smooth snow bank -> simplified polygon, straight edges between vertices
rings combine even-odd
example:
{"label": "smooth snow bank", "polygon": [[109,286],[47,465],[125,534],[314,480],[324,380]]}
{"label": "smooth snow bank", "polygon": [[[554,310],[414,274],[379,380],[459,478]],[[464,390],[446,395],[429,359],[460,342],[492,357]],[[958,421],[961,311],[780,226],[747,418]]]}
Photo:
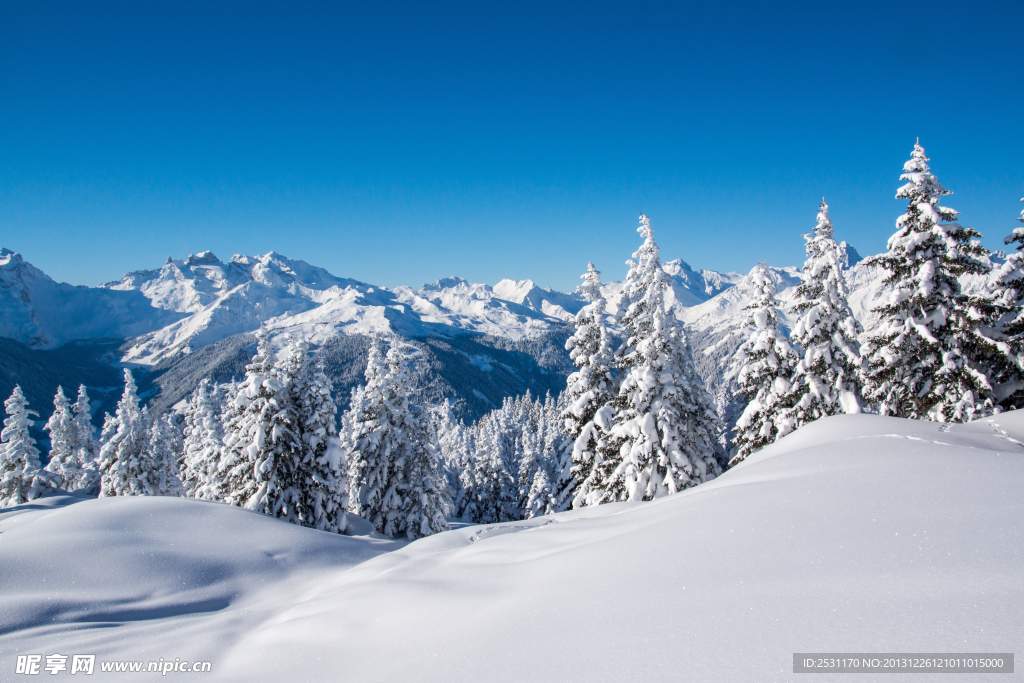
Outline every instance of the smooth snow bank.
{"label": "smooth snow bank", "polygon": [[309,574],[330,576],[405,543],[368,537],[340,536],[307,529],[227,505],[190,499],[139,497],[85,499],[61,495],[0,512],[0,668],[0,681],[10,680],[15,669],[15,654],[29,652],[98,654],[120,650],[140,659],[173,658],[183,652],[210,661],[239,636],[301,597],[315,581],[298,578]]}
{"label": "smooth snow bank", "polygon": [[[96,652],[100,659],[188,658],[213,661],[212,680],[535,681],[760,681],[791,680],[792,652],[1015,652],[1024,638],[1024,410],[961,427],[861,415],[829,418],[805,427],[711,483],[652,503],[612,505],[515,523],[460,528],[372,558],[387,547],[383,540],[330,537],[213,504],[145,499],[94,501],[0,520],[0,671],[12,671],[16,652]],[[228,602],[205,612],[157,613],[160,605],[193,605],[217,598]],[[125,616],[153,607],[148,619]],[[885,681],[921,679],[889,674]]]}

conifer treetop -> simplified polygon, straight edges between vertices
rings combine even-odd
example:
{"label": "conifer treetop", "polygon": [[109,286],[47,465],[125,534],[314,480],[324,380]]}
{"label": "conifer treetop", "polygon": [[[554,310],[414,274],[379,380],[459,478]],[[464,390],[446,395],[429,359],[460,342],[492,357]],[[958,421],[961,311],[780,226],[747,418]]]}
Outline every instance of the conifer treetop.
{"label": "conifer treetop", "polygon": [[[930,159],[925,155],[925,149],[917,142],[910,158],[904,165],[904,173],[899,177],[907,183],[900,187],[895,195],[897,199],[909,199],[911,210],[915,207],[920,214],[922,222],[935,224],[956,222],[959,212],[949,207],[938,206],[941,197],[952,194],[952,191],[945,189],[930,170],[927,163]],[[903,230],[915,217],[912,212],[908,212],[897,219],[897,227]],[[890,239],[888,248],[892,250],[892,244],[901,234],[902,230],[898,230]]]}
{"label": "conifer treetop", "polygon": [[[1024,250],[1024,228],[1015,228],[1011,234],[1004,239],[1004,244],[1008,245],[1015,242],[1017,246],[1015,248],[1019,251]],[[1024,210],[1022,210],[1021,215],[1017,220],[1022,223],[1024,223]],[[1020,200],[1024,203],[1024,197]]]}
{"label": "conifer treetop", "polygon": [[601,272],[597,270],[592,262],[588,262],[587,267],[587,272],[580,277],[585,281],[577,288],[577,292],[587,301],[592,303],[603,298],[600,288],[600,280]]}
{"label": "conifer treetop", "polygon": [[828,212],[829,208],[823,196],[817,216],[817,224],[814,230],[814,235],[818,237],[831,238],[834,236],[834,229]]}

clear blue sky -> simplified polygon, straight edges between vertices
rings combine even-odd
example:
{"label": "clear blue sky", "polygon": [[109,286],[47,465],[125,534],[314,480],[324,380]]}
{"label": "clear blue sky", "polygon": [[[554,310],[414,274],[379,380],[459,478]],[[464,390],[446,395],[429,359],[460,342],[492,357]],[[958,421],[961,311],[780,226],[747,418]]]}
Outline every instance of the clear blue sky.
{"label": "clear blue sky", "polygon": [[903,205],[893,198],[903,163],[919,135],[940,181],[956,193],[947,202],[995,248],[1016,224],[1024,191],[1024,13],[1023,2],[609,3],[182,2],[6,2],[0,3],[0,245],[16,250],[58,280],[91,285],[209,248],[218,254],[279,252],[376,285],[418,284],[455,274],[477,282],[530,278],[542,285],[570,290],[590,259],[613,280],[639,242],[634,228],[640,211],[650,214],[665,259],[681,257],[697,268],[747,271],[756,261],[799,266],[821,195],[827,196],[838,235],[866,254],[882,250]]}

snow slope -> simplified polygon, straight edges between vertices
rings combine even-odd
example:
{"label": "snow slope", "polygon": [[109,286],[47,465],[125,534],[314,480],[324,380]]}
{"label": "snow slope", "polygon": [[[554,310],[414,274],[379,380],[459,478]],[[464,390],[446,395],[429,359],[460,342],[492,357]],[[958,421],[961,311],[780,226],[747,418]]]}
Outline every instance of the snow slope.
{"label": "snow slope", "polygon": [[408,337],[471,332],[502,336],[515,340],[554,329],[570,318],[583,304],[577,297],[538,288],[531,282],[513,283],[502,281],[497,288],[449,277],[418,289],[402,286],[392,290],[334,276],[322,269],[272,253],[258,257],[235,256],[225,265],[208,252],[180,261],[169,260],[161,270],[132,273],[106,287],[142,292],[155,305],[191,314],[180,321],[134,340],[123,360],[150,366],[181,353],[187,353],[235,334],[254,331],[261,323],[276,331],[274,338],[279,343],[290,332],[297,332],[316,345],[340,334],[368,334],[393,332]]}
{"label": "snow slope", "polygon": [[183,317],[179,312],[153,307],[145,296],[136,291],[111,291],[100,288],[79,287],[57,282],[24,260],[20,254],[0,247],[0,336],[14,339],[35,348],[55,348],[72,340],[111,337],[130,337],[161,328]]}
{"label": "snow slope", "polygon": [[[1024,410],[965,425],[944,425],[865,415],[833,417],[806,426],[710,483],[652,503],[622,504],[498,525],[467,527],[402,546],[368,538],[335,538],[208,502],[149,499],[98,500],[62,507],[0,512],[0,671],[9,676],[16,653],[87,652],[104,659],[146,660],[161,657],[213,661],[211,680],[520,681],[586,680],[791,681],[792,652],[1014,652],[1024,638],[1024,446]],[[890,674],[885,681],[923,679]],[[961,675],[948,680],[988,680]]]}

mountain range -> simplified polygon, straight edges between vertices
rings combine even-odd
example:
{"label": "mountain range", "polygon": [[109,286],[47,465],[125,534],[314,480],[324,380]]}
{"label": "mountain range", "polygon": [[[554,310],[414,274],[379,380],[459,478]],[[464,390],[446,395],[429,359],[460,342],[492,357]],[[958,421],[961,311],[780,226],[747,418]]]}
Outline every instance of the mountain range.
{"label": "mountain range", "polygon": [[[573,368],[563,348],[574,316],[586,302],[578,295],[539,287],[530,280],[501,280],[492,286],[450,277],[416,288],[405,286],[386,288],[335,275],[321,268],[271,252],[260,256],[235,255],[225,262],[209,251],[166,261],[160,268],[130,272],[119,280],[91,288],[56,282],[17,253],[0,248],[0,335],[6,345],[0,357],[0,394],[21,382],[35,408],[45,415],[58,382],[70,393],[79,380],[110,398],[99,401],[98,411],[111,409],[119,384],[116,366],[135,368],[145,397],[158,413],[184,398],[204,376],[223,382],[241,376],[252,352],[253,333],[262,323],[270,330],[273,347],[281,350],[290,334],[300,335],[317,347],[333,379],[339,404],[347,405],[349,390],[360,382],[371,337],[380,334],[400,334],[418,348],[423,400],[448,400],[462,417],[471,420],[501,403],[502,398],[529,390],[537,394],[560,391]],[[713,391],[723,384],[726,361],[740,343],[749,294],[746,274],[694,269],[680,258],[663,263],[673,282],[668,303],[686,328],[698,370]],[[842,245],[853,310],[863,324],[869,324],[870,308],[883,289],[878,272],[864,265],[856,249]],[[773,267],[784,309],[801,277],[797,267]],[[602,285],[611,320],[622,301],[623,282]],[[780,323],[788,329],[794,321],[783,309]]]}

